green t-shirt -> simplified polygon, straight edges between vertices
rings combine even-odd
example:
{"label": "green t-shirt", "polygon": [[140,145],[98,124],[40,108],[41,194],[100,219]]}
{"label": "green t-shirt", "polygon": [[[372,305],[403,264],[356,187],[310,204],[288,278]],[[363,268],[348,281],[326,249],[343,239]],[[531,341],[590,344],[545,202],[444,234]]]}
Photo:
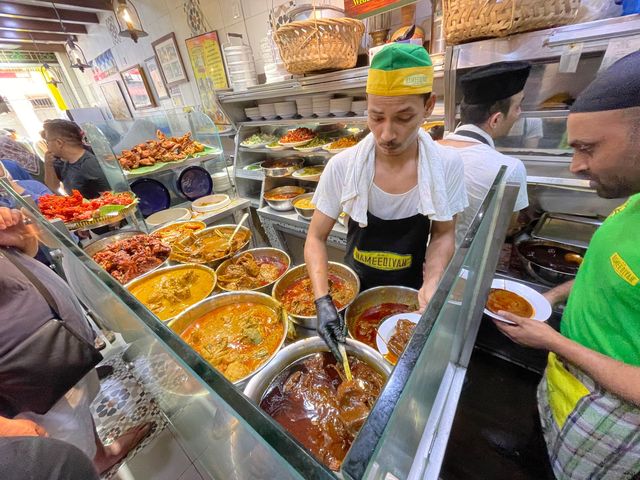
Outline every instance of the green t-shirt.
{"label": "green t-shirt", "polygon": [[614,210],[594,235],[575,280],[561,324],[561,331],[564,336],[577,342],[586,347],[630,365],[640,366],[640,194],[636,194],[622,205]]}

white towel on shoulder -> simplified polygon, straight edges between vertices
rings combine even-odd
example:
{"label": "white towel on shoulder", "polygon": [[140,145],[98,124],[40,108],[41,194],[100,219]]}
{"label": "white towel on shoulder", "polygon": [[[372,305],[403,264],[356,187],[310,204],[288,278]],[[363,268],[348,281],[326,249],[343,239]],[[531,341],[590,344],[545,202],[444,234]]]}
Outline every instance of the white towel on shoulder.
{"label": "white towel on shoulder", "polygon": [[[440,221],[449,221],[460,210],[458,205],[452,205],[447,190],[447,181],[442,157],[438,146],[427,133],[420,129],[419,136],[418,185],[420,200],[417,211],[433,220]],[[375,140],[371,132],[353,149],[345,180],[344,187],[340,201],[343,211],[347,214],[363,228],[367,226],[368,196],[375,174]],[[466,194],[463,202],[467,203]]]}

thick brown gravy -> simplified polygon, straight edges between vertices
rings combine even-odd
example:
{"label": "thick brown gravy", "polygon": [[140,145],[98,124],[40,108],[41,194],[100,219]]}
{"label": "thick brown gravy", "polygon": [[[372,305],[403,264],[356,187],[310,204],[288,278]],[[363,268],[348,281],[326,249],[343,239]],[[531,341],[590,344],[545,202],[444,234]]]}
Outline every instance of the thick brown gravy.
{"label": "thick brown gravy", "polygon": [[575,253],[573,251],[560,247],[544,245],[533,245],[525,244],[518,246],[520,253],[531,262],[564,273],[575,275],[578,270],[579,264],[565,260],[565,255]]}

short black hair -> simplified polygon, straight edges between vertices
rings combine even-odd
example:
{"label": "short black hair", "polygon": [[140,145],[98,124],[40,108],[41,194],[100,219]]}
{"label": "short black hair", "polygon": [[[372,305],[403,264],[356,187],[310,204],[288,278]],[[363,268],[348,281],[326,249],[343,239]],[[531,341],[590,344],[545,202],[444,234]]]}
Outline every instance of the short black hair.
{"label": "short black hair", "polygon": [[467,124],[482,125],[495,113],[499,112],[506,116],[510,110],[512,97],[508,97],[491,104],[468,104],[463,100],[460,105],[460,118],[462,124]]}
{"label": "short black hair", "polygon": [[50,120],[46,120],[43,124],[43,132],[52,137],[59,137],[76,144],[81,145],[83,144],[83,133],[80,127],[74,122],[68,120],[58,119],[54,119]]}
{"label": "short black hair", "polygon": [[427,92],[429,93],[420,94],[420,95],[423,99],[423,102],[426,106],[426,104],[430,98],[432,94],[430,93],[432,92]]}

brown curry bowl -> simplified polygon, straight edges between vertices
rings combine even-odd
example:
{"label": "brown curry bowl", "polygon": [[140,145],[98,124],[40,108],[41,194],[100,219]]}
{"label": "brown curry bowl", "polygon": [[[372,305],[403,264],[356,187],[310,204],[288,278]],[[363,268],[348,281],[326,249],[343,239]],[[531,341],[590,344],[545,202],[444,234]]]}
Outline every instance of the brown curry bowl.
{"label": "brown curry bowl", "polygon": [[[306,264],[302,264],[291,269],[282,276],[274,285],[272,295],[278,302],[282,303],[282,295],[289,286],[299,279],[307,275]],[[335,262],[328,262],[328,272],[333,274],[343,279],[351,285],[355,292],[354,298],[349,301],[345,306],[337,311],[341,312],[346,309],[353,301],[357,296],[360,289],[360,281],[357,275],[352,269],[345,265]],[[293,322],[302,327],[309,329],[315,329],[317,326],[317,319],[316,315],[310,316],[297,315],[290,312],[287,312]]]}
{"label": "brown curry bowl", "polygon": [[[294,208],[292,203],[293,199],[298,197],[299,195],[304,194],[306,190],[304,188],[296,186],[282,186],[270,190],[264,194],[264,199],[271,208],[278,211],[288,211]],[[288,199],[276,199],[272,197],[280,194],[296,194]]]}
{"label": "brown curry bowl", "polygon": [[276,355],[284,343],[287,335],[288,323],[287,317],[279,302],[264,293],[245,291],[238,292],[227,292],[210,297],[203,300],[190,307],[167,324],[178,336],[186,331],[191,324],[206,314],[220,307],[241,303],[255,303],[265,305],[275,311],[280,317],[283,327],[282,337],[276,349],[263,361],[258,368],[246,376],[233,382],[234,385],[242,388],[250,378],[266,366]]}
{"label": "brown curry bowl", "polygon": [[[225,260],[241,251],[245,250],[252,238],[252,234],[249,228],[242,226],[239,231],[243,231],[248,233],[248,239],[242,244],[238,250],[209,262],[202,262],[186,257],[179,257],[175,255],[173,249],[170,258],[173,261],[177,263],[190,263],[203,264],[215,269],[219,265]],[[222,228],[228,228],[232,229],[230,235],[237,225],[231,224],[224,224],[222,225],[215,225],[199,231],[194,234],[193,237],[186,238],[176,243],[182,246],[189,246],[199,237],[215,234],[214,230]]]}
{"label": "brown curry bowl", "polygon": [[[270,294],[272,287],[286,272],[289,269],[291,262],[289,255],[282,250],[265,246],[264,248],[256,248],[237,253],[237,254],[221,263],[216,270],[216,275],[219,277],[221,273],[225,271],[226,267],[231,264],[232,261],[244,254],[249,253],[253,254],[256,257],[262,257],[275,258],[286,266],[286,270],[275,280],[264,286],[253,289],[242,289],[242,291],[255,291]],[[241,291],[239,290],[231,290],[223,286],[219,281],[218,286],[221,290],[229,292],[234,291]]]}
{"label": "brown curry bowl", "polygon": [[[348,335],[352,338],[356,339],[354,332],[355,320],[367,309],[385,303],[399,303],[411,306],[415,305],[415,310],[419,309],[418,295],[418,291],[409,287],[399,286],[379,286],[367,290],[359,294],[346,310],[345,315],[345,322],[347,327]],[[381,319],[380,323],[385,320]]]}

